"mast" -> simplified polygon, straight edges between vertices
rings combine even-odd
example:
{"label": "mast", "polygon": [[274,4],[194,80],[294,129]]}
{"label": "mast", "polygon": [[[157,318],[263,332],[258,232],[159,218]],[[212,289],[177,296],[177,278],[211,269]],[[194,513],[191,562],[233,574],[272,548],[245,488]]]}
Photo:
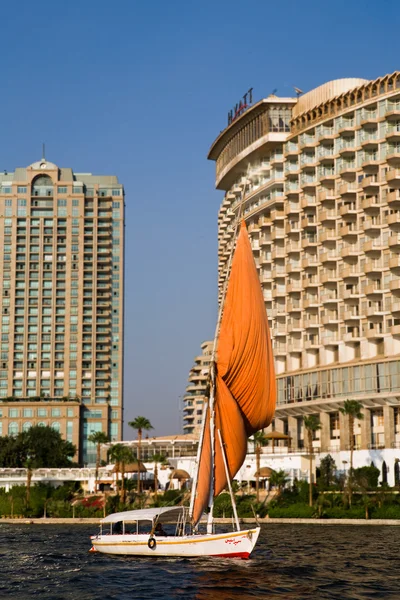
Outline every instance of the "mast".
{"label": "mast", "polygon": [[[196,461],[196,468],[191,493],[189,513],[190,518],[193,518],[194,505],[198,482],[200,460],[204,438],[205,428],[208,426],[207,421],[207,415],[209,410],[210,420],[209,424],[210,430],[211,458],[211,475],[209,500],[208,505],[210,509],[207,525],[207,533],[212,533],[214,495],[215,467],[215,410],[214,406],[215,394],[215,359],[219,333],[232,263],[242,212],[246,188],[248,184],[248,175],[250,168],[249,164],[243,187],[237,217],[234,226],[233,242],[228,261],[226,275],[223,287],[223,291],[214,336],[212,353],[210,363],[210,394],[209,401],[203,412],[203,419]],[[234,499],[228,475],[229,487],[232,504],[234,507]],[[223,457],[225,462],[225,453],[222,446]]]}

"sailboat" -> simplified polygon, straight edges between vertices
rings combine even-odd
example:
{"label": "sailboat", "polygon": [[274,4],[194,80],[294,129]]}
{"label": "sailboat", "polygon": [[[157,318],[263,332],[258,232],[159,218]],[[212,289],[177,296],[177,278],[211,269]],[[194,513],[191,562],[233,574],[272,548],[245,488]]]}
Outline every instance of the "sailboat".
{"label": "sailboat", "polygon": [[[245,460],[248,437],[269,425],[274,415],[276,396],[276,383],[271,340],[263,296],[245,223],[242,220],[234,249],[229,259],[226,281],[218,318],[210,367],[210,397],[204,411],[202,431],[199,442],[195,475],[192,483],[190,508],[181,506],[153,508],[115,513],[102,519],[99,536],[92,536],[92,550],[111,554],[196,557],[200,556],[249,558],[259,536],[260,526],[242,530],[238,518],[231,482]],[[220,533],[214,530],[213,511],[214,500],[228,486],[233,508],[235,531]],[[175,529],[171,535],[165,535],[162,526],[175,521]],[[201,531],[205,511],[207,515],[206,531]]]}

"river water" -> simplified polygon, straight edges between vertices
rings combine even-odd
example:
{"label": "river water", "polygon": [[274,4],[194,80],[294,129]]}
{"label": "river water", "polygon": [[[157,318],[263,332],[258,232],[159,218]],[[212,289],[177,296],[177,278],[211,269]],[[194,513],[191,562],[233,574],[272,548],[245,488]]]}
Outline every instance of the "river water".
{"label": "river water", "polygon": [[259,540],[251,560],[223,559],[165,559],[117,557],[88,553],[90,546],[89,535],[97,532],[97,526],[79,525],[12,525],[0,524],[0,598],[23,600],[36,597],[45,600],[118,600],[177,599],[219,600],[282,599],[344,600],[400,599],[399,568],[399,528],[386,526],[349,526],[263,525]]}

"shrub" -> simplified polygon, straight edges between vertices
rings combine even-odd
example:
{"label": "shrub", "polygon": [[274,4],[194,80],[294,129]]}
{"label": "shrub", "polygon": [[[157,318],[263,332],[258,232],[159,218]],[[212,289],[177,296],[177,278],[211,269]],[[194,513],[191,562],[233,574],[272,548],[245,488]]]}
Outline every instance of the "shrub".
{"label": "shrub", "polygon": [[297,503],[285,507],[281,506],[269,506],[268,511],[269,517],[274,518],[311,518],[314,513],[314,508],[304,504]]}

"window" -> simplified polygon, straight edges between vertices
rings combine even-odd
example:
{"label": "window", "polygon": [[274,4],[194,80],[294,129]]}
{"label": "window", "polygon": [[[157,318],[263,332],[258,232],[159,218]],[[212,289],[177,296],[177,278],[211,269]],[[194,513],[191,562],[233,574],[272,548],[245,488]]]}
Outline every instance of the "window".
{"label": "window", "polygon": [[8,428],[8,435],[13,436],[17,435],[18,433],[18,423],[14,422],[10,422]]}
{"label": "window", "polygon": [[61,428],[60,423],[58,422],[53,422],[51,426],[55,431],[60,432]]}
{"label": "window", "polygon": [[27,408],[29,409],[25,408],[27,409],[23,409],[23,417],[28,418],[32,418],[33,416],[33,409]]}
{"label": "window", "polygon": [[67,187],[61,186],[63,187],[58,187],[58,194],[67,194]]}
{"label": "window", "polygon": [[28,204],[27,203],[26,199],[18,199],[17,201],[17,205],[20,207],[24,207]]}
{"label": "window", "polygon": [[17,193],[27,193],[27,187],[23,186],[18,186],[17,189]]}
{"label": "window", "polygon": [[19,410],[15,408],[10,408],[9,411],[9,417],[12,418],[17,418],[19,415]]}
{"label": "window", "polygon": [[54,417],[60,417],[61,415],[61,409],[59,408],[53,408],[51,411],[51,416]]}
{"label": "window", "polygon": [[72,206],[74,207],[78,207],[79,205],[79,200],[77,199],[72,199]]}
{"label": "window", "polygon": [[57,206],[62,207],[66,207],[67,205],[67,200],[65,199],[58,199],[57,204]]}
{"label": "window", "polygon": [[24,422],[22,427],[22,431],[27,431],[32,427],[32,423],[28,421],[29,422]]}
{"label": "window", "polygon": [[37,411],[37,416],[40,417],[47,417],[47,409],[43,408],[38,408]]}

